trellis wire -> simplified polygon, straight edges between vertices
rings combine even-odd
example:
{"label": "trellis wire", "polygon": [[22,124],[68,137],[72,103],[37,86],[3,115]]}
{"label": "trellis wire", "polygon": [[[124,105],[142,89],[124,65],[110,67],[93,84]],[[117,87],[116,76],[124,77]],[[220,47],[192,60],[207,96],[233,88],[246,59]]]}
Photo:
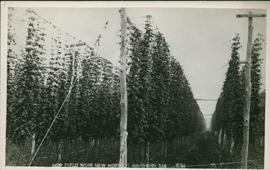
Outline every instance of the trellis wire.
{"label": "trellis wire", "polygon": [[72,89],[74,86],[78,78],[77,76],[76,78],[70,87],[70,88],[67,95],[62,104],[57,112],[57,113],[54,118],[52,122],[46,132],[42,140],[34,154],[30,161],[29,165],[27,166],[31,166],[31,165],[37,154],[40,148],[47,136],[50,130],[55,122],[57,118],[65,103],[69,97],[71,93]]}

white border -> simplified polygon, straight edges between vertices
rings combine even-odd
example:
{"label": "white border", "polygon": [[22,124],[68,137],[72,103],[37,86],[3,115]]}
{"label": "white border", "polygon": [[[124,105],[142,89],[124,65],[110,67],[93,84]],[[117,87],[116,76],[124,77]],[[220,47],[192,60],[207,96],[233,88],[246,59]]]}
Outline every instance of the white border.
{"label": "white border", "polygon": [[[114,2],[108,1],[101,1],[91,2],[81,1],[77,2],[73,1],[60,1],[56,2],[52,1],[9,1],[1,1],[1,38],[0,79],[0,147],[0,169],[12,170],[21,169],[49,169],[47,168],[56,169],[82,169],[80,168],[68,167],[62,168],[64,167],[5,167],[5,148],[6,140],[5,142],[6,116],[6,75],[7,37],[7,8],[10,7],[62,7],[69,8],[67,7],[80,8],[90,8],[88,7],[97,8],[131,7],[136,8],[146,7],[157,8],[223,8],[231,9],[229,8],[250,9],[267,9],[267,25],[266,42],[268,42],[266,45],[266,77],[265,75],[266,98],[265,125],[265,164],[264,168],[267,170],[270,169],[270,148],[268,144],[270,144],[270,114],[269,116],[270,108],[270,95],[268,90],[270,85],[270,80],[268,74],[270,71],[269,65],[270,65],[269,57],[270,41],[270,36],[269,32],[270,24],[270,2],[255,1],[251,2],[238,1],[224,2],[225,1],[217,2],[208,2],[204,1],[190,2],[178,2],[168,1],[160,2],[162,1],[154,2],[156,1],[134,2],[128,2],[118,1]],[[137,168],[140,169],[154,169],[152,168]],[[92,168],[83,168],[86,169],[94,169]],[[102,168],[94,168],[97,169],[104,169]],[[163,169],[161,168],[157,168],[158,170]]]}

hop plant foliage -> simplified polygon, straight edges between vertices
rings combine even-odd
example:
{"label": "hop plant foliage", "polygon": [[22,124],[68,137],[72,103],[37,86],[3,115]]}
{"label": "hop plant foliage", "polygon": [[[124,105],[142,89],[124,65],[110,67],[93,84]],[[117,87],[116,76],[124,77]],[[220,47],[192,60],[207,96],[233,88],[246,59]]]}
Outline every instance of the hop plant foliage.
{"label": "hop plant foliage", "polygon": [[[239,157],[242,145],[243,131],[243,118],[246,94],[245,83],[245,77],[246,65],[240,67],[239,56],[240,42],[240,38],[238,34],[233,38],[231,49],[231,58],[229,62],[229,66],[227,71],[225,80],[223,84],[223,88],[217,103],[213,118],[212,119],[212,129],[220,135],[221,139],[221,145],[225,146],[228,152],[232,152],[234,154]],[[251,56],[251,84],[252,88],[251,93],[250,120],[250,148],[255,147],[263,150],[263,146],[261,141],[264,139],[264,100],[261,100],[263,93],[261,90],[261,53],[263,40],[260,34],[255,38],[252,45]],[[225,142],[225,135],[228,138]],[[234,143],[234,147],[232,149],[232,143]],[[260,152],[258,155],[262,156]]]}
{"label": "hop plant foliage", "polygon": [[[41,141],[65,98],[72,83],[77,79],[69,96],[46,139],[44,145],[52,144],[56,146],[55,152],[59,161],[66,161],[71,160],[70,146],[78,141],[90,147],[95,146],[93,152],[86,149],[85,159],[97,162],[104,160],[116,161],[118,152],[114,148],[119,145],[120,106],[120,83],[119,76],[120,70],[113,66],[111,62],[97,55],[93,49],[77,49],[66,42],[66,35],[57,30],[56,26],[50,27],[54,35],[50,36],[45,33],[47,28],[41,19],[31,10],[26,10],[27,33],[21,56],[21,61],[12,60],[15,56],[12,44],[16,43],[16,36],[12,30],[12,25],[9,26],[8,59],[8,92],[7,136],[12,142],[22,146],[34,135],[37,145]],[[203,117],[181,65],[171,54],[165,36],[152,25],[151,16],[147,16],[143,30],[138,29],[129,19],[128,30],[128,63],[129,71],[127,76],[128,96],[128,146],[134,148],[138,145],[145,150],[149,143],[161,143],[202,132],[205,128],[205,121]],[[113,153],[102,150],[102,146],[110,147],[107,143],[111,144]],[[13,65],[10,61],[14,61],[18,66]]]}

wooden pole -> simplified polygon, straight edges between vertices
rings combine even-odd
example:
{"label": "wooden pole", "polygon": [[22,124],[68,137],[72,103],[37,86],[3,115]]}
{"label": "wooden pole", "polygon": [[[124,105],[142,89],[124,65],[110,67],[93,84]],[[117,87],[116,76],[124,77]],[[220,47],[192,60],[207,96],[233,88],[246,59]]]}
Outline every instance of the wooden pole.
{"label": "wooden pole", "polygon": [[[76,51],[76,47],[84,46],[87,44],[85,43],[80,42],[78,43],[72,44],[66,47],[70,48],[71,57],[71,72],[70,87],[74,83],[76,70],[75,71]],[[58,162],[62,161],[63,156],[65,153],[63,152],[67,152],[63,149],[66,149],[66,145],[68,141],[65,138],[64,140],[60,140],[59,144],[58,161]],[[67,114],[65,114],[65,125],[68,126],[69,126],[70,122],[68,118],[70,116]],[[71,94],[70,93],[67,97],[67,99],[66,103],[69,105],[69,103],[70,98]],[[68,106],[67,105],[66,109],[69,109],[69,106]],[[67,153],[69,152],[68,150]]]}
{"label": "wooden pole", "polygon": [[127,138],[128,134],[127,129],[127,97],[126,78],[126,24],[127,22],[126,11],[125,7],[120,9],[121,21],[121,54],[120,58],[121,68],[120,76],[121,100],[120,104],[121,112],[120,132],[120,152],[119,163],[119,167],[127,167]]}
{"label": "wooden pole", "polygon": [[84,46],[88,46],[86,45],[88,44],[81,42],[78,43],[69,45],[70,46],[66,46],[69,47],[71,49],[71,53],[72,61],[71,66],[72,66],[71,70],[72,69],[70,85],[72,85],[74,81],[75,77],[75,65],[76,51],[76,47]]}
{"label": "wooden pole", "polygon": [[32,134],[31,139],[32,137],[32,142],[31,151],[31,155],[32,157],[35,153],[36,143],[36,134],[34,134],[36,133]]}
{"label": "wooden pole", "polygon": [[71,86],[73,82],[75,77],[75,64],[76,52],[74,48],[72,51],[72,72],[70,84]]}
{"label": "wooden pole", "polygon": [[250,11],[249,14],[240,14],[235,17],[239,17],[237,18],[247,17],[248,19],[248,36],[247,49],[246,58],[245,87],[245,92],[246,96],[245,99],[245,103],[243,119],[243,141],[241,155],[241,168],[246,169],[247,169],[248,154],[249,144],[249,129],[250,113],[251,93],[251,48],[252,42],[253,22],[253,17],[264,17],[267,15],[263,14],[252,14]]}

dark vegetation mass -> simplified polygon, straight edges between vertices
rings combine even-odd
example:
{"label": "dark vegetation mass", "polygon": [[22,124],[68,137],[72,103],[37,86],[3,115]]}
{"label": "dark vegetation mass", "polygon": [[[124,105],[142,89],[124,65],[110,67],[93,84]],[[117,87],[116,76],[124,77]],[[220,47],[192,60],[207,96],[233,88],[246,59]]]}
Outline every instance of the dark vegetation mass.
{"label": "dark vegetation mass", "polygon": [[[42,23],[32,10],[27,10],[27,34],[21,58],[16,55],[12,48],[12,43],[16,43],[16,36],[12,31],[12,25],[9,21],[8,77],[7,118],[7,165],[26,165],[31,157],[31,147],[36,150],[47,130],[70,90],[70,94],[41,148],[33,165],[50,165],[57,162],[117,163],[119,155],[119,132],[120,102],[119,69],[113,66],[110,62],[96,54],[93,50],[85,54],[76,51],[74,57],[69,46],[60,40],[61,33],[51,39],[51,52],[46,54],[45,43],[46,35],[43,31]],[[190,86],[181,66],[170,53],[168,45],[163,34],[157,30],[153,30],[150,16],[147,16],[143,32],[130,22],[128,29],[128,75],[127,79],[128,91],[128,146],[129,154],[128,163],[134,163],[175,162],[177,152],[184,143],[188,144],[193,136],[204,131],[205,125],[203,116],[193,96]],[[9,148],[16,148],[18,152],[25,154],[22,158],[20,154],[15,154]],[[49,64],[44,64],[44,58],[49,59]],[[176,144],[174,148],[169,147],[172,143]]]}

